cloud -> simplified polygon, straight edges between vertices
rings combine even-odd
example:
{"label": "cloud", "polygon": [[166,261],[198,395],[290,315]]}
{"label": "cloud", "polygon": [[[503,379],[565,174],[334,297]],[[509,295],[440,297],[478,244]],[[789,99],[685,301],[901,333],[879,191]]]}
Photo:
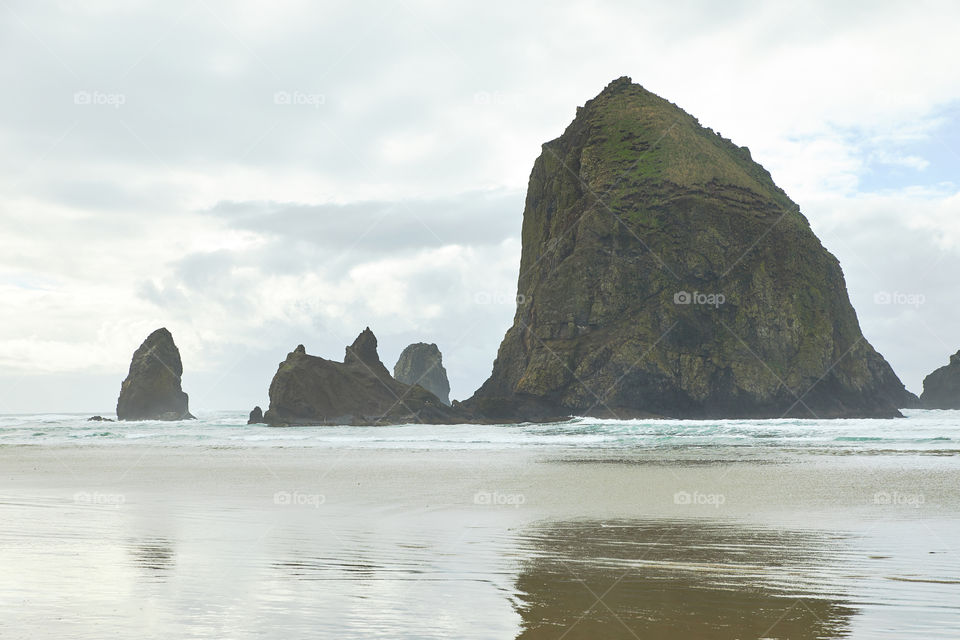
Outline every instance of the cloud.
{"label": "cloud", "polygon": [[960,337],[956,330],[960,310],[956,301],[956,274],[960,269],[960,190],[949,194],[926,190],[912,190],[895,194],[865,194],[852,197],[829,197],[810,203],[810,209],[821,223],[814,226],[826,246],[838,257],[844,270],[851,299],[858,313],[864,334],[888,359],[911,390],[920,393],[924,376],[946,362],[949,355],[960,349]]}
{"label": "cloud", "polygon": [[[7,90],[0,106],[0,278],[0,376],[56,370],[56,385],[71,379],[70,404],[89,380],[123,376],[132,350],[158,325],[171,327],[198,386],[199,406],[246,406],[255,392],[260,403],[277,361],[299,341],[316,353],[335,357],[369,323],[377,333],[388,364],[409,341],[435,340],[444,351],[456,398],[468,395],[484,380],[513,311],[523,193],[540,144],[561,134],[579,106],[617,76],[628,75],[750,150],[797,203],[841,260],[867,335],[911,382],[945,358],[951,341],[949,322],[960,312],[944,275],[958,253],[956,168],[960,159],[960,69],[954,30],[960,7],[948,2],[915,5],[814,2],[790,7],[754,2],[626,2],[517,4],[508,12],[422,0],[315,5],[306,1],[98,2],[55,4],[8,0],[0,26],[0,70]],[[927,292],[929,301],[918,309],[874,306],[875,290]],[[42,408],[34,376],[23,399],[23,410]],[[87,388],[110,407],[115,384]],[[924,268],[933,255],[941,266]]]}
{"label": "cloud", "polygon": [[298,203],[256,202],[219,202],[208,213],[225,221],[233,228],[248,230],[283,240],[287,243],[308,242],[335,254],[359,251],[376,254],[424,247],[457,244],[483,245],[500,243],[505,239],[519,236],[523,192],[500,190],[484,192],[469,192],[450,197],[426,200],[364,201],[342,204],[333,203],[313,205]]}

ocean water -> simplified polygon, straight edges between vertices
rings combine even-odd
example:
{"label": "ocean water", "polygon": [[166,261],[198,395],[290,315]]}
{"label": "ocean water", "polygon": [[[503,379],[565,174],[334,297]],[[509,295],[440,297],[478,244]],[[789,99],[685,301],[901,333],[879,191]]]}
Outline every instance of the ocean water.
{"label": "ocean water", "polygon": [[585,640],[603,639],[956,640],[960,629],[960,411],[911,411],[901,420],[635,421],[574,420],[556,424],[274,428],[247,424],[242,412],[201,413],[195,422],[88,423],[86,415],[45,414],[0,417],[0,638],[338,638]]}
{"label": "ocean water", "polygon": [[468,450],[550,448],[562,450],[607,450],[641,452],[670,456],[705,448],[713,455],[737,456],[768,455],[772,453],[840,455],[954,455],[960,452],[960,411],[905,410],[905,418],[888,420],[864,419],[834,420],[636,420],[612,421],[580,417],[563,423],[507,425],[429,425],[415,424],[369,427],[300,427],[280,428],[246,424],[247,414],[239,412],[199,412],[197,421],[89,422],[87,414],[0,415],[0,445],[142,445],[184,447],[288,447]]}

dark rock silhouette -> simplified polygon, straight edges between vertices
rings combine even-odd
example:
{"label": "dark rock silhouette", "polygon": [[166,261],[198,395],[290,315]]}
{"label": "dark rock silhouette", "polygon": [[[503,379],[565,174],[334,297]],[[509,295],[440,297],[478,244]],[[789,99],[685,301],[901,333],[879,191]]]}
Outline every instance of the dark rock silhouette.
{"label": "dark rock silhouette", "polygon": [[264,423],[263,414],[261,407],[255,406],[253,410],[250,412],[248,422],[247,424],[259,424]]}
{"label": "dark rock silhouette", "polygon": [[491,376],[465,405],[488,418],[533,419],[571,414],[621,418],[655,416],[687,418],[892,417],[918,401],[863,336],[838,261],[821,244],[799,209],[745,149],[701,126],[695,117],[622,77],[581,108],[562,136],[545,144],[530,176],[522,227],[522,251],[515,318],[500,347]]}
{"label": "dark rock silhouette", "polygon": [[114,420],[107,418],[105,418],[99,415],[95,415],[87,419],[87,421],[106,422],[114,422]]}
{"label": "dark rock silhouette", "polygon": [[404,349],[394,367],[394,377],[400,382],[411,385],[417,384],[435,395],[446,405],[450,405],[449,394],[450,388],[446,371],[442,363],[442,355],[436,344],[414,343]]}
{"label": "dark rock silhouette", "polygon": [[390,374],[380,360],[377,349],[378,345],[377,339],[368,326],[361,332],[352,345],[346,346],[344,364],[359,366],[377,375]]}
{"label": "dark rock silhouette", "polygon": [[920,400],[923,408],[932,409],[960,409],[960,351],[950,357],[949,364],[935,370],[924,379],[923,390]]}
{"label": "dark rock silhouette", "polygon": [[264,421],[273,426],[334,424],[367,425],[409,423],[451,423],[464,421],[463,415],[445,405],[433,394],[420,387],[403,384],[392,377],[378,356],[376,336],[367,327],[346,350],[344,362],[338,362],[307,354],[301,344],[281,364],[270,385],[270,406],[264,414]]}
{"label": "dark rock silhouette", "polygon": [[188,395],[181,389],[181,378],[183,370],[180,354],[169,331],[165,327],[151,333],[133,355],[128,375],[122,384],[117,406],[117,415],[119,420],[173,420],[194,419],[188,410]]}

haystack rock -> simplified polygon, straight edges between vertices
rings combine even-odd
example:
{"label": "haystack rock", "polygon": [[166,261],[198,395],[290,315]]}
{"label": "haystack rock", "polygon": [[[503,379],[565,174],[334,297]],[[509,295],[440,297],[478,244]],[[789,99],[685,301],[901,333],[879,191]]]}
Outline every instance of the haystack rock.
{"label": "haystack rock", "polygon": [[960,409],[960,351],[950,357],[949,364],[934,371],[925,378],[923,384],[923,391],[920,399],[923,408],[932,409]]}
{"label": "haystack rock", "polygon": [[165,327],[151,333],[133,355],[128,375],[122,384],[117,406],[117,415],[119,420],[181,420],[195,418],[188,412],[188,395],[181,389],[181,378],[183,370],[180,354],[171,334]]}
{"label": "haystack rock", "polygon": [[408,346],[404,349],[394,367],[394,377],[400,382],[410,385],[419,385],[436,396],[446,405],[450,406],[449,395],[450,388],[446,371],[442,363],[442,355],[436,344],[416,343]]}
{"label": "haystack rock", "polygon": [[274,426],[339,424],[348,425],[365,425],[411,423],[439,423],[462,422],[459,414],[445,405],[433,394],[420,387],[404,384],[393,378],[380,360],[377,350],[377,339],[367,327],[346,350],[344,362],[338,362],[307,354],[303,345],[299,345],[280,365],[269,389],[270,404],[263,421]]}
{"label": "haystack rock", "polygon": [[583,107],[560,137],[545,144],[531,171],[523,219],[518,303],[513,324],[502,341],[491,376],[465,405],[490,417],[529,418],[568,414],[620,417],[666,416],[679,418],[890,417],[917,403],[886,361],[863,337],[837,259],[823,247],[799,209],[745,149],[700,124],[693,116],[624,77],[613,82]]}

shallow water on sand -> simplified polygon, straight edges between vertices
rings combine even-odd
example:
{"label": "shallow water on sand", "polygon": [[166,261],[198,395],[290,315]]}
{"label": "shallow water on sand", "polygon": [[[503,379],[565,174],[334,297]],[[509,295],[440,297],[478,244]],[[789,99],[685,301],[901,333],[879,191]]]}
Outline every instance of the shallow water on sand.
{"label": "shallow water on sand", "polygon": [[[74,438],[89,425],[61,416],[58,426],[17,423],[0,440],[0,531],[0,638],[292,638],[523,638],[528,639],[957,638],[960,628],[960,466],[950,449],[960,432],[949,412],[921,413],[918,420],[885,421],[718,423],[578,423],[481,428],[473,437],[458,427],[394,427],[385,429],[275,430],[216,424],[238,418],[209,417],[177,435],[173,424],[99,425],[90,430],[119,434]],[[21,443],[26,429],[60,432]]]}

